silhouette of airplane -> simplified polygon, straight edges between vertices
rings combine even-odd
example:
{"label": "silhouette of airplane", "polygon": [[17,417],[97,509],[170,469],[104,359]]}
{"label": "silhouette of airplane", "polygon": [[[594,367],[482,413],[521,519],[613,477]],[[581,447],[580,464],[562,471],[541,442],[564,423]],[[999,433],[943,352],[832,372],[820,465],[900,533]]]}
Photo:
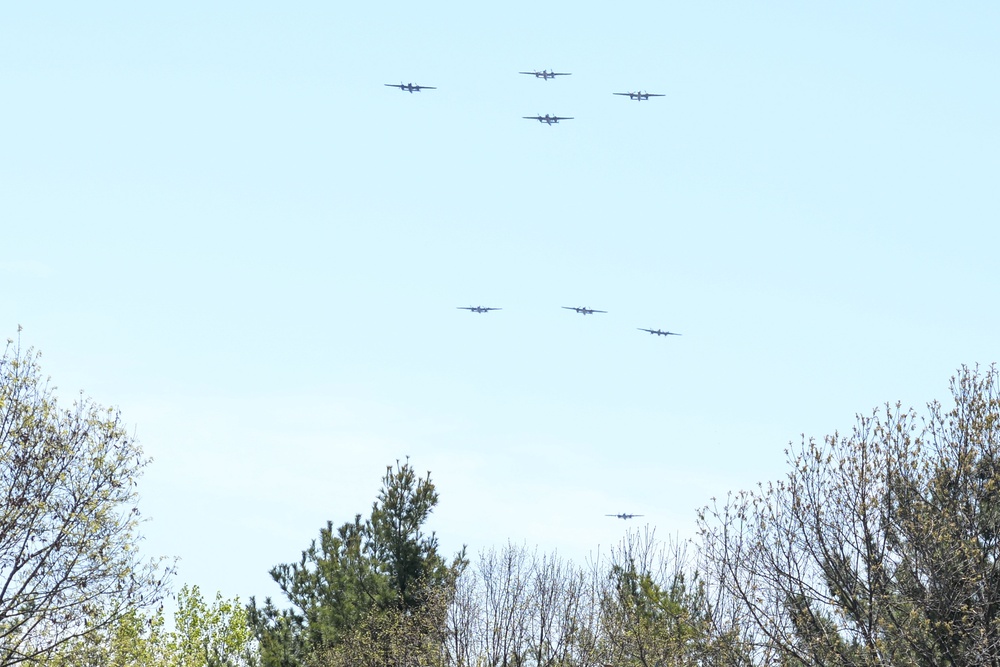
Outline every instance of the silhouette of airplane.
{"label": "silhouette of airplane", "polygon": [[383,84],[386,86],[391,87],[395,87],[399,88],[403,91],[411,93],[415,92],[419,92],[424,89],[436,89],[436,87],[426,86],[422,86],[415,84],[410,83],[404,84]]}
{"label": "silhouette of airplane", "polygon": [[663,94],[655,94],[643,92],[628,92],[626,93],[612,93],[615,95],[628,96],[630,99],[638,101],[648,100],[651,97],[655,97],[666,96]]}
{"label": "silhouette of airplane", "polygon": [[573,119],[573,117],[565,117],[551,116],[548,114],[543,115],[545,116],[537,115],[538,116],[522,117],[525,119],[533,119],[546,124],[551,125],[557,123],[561,120]]}
{"label": "silhouette of airplane", "polygon": [[610,514],[604,515],[608,517],[613,517],[621,519],[626,520],[637,517],[641,517],[645,515],[622,513],[617,514]]}
{"label": "silhouette of airplane", "polygon": [[463,309],[468,310],[472,312],[479,313],[485,313],[491,311],[497,310],[501,310],[502,308],[485,307],[479,306],[473,307],[457,307],[457,309]]}
{"label": "silhouette of airplane", "polygon": [[664,336],[679,336],[683,334],[681,334],[667,331],[663,331],[658,329],[651,329],[639,328],[639,330],[645,331],[655,335]]}
{"label": "silhouette of airplane", "polygon": [[580,314],[587,315],[595,313],[606,313],[607,311],[591,309],[584,307],[561,307],[564,309],[568,309],[573,310]]}
{"label": "silhouette of airplane", "polygon": [[525,72],[518,72],[521,74],[533,75],[537,78],[540,78],[544,80],[553,79],[558,76],[562,76],[571,75],[571,73],[564,73],[542,70],[541,72],[537,71]]}

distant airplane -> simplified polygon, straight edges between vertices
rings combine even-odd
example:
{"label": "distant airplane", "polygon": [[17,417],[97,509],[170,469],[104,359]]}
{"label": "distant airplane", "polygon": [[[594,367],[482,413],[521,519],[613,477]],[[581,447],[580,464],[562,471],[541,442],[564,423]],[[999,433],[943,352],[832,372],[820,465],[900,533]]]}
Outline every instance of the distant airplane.
{"label": "distant airplane", "polygon": [[546,124],[551,125],[557,123],[561,120],[573,119],[573,117],[565,117],[551,116],[548,114],[541,116],[542,115],[527,117],[522,117],[525,119],[533,119]]}
{"label": "distant airplane", "polygon": [[410,83],[404,84],[383,84],[386,86],[399,88],[403,91],[411,93],[415,92],[419,92],[424,89],[436,89],[436,87],[426,86],[422,86],[415,84]]}
{"label": "distant airplane", "polygon": [[571,75],[571,73],[563,73],[544,70],[543,71],[519,72],[521,74],[532,75],[536,77],[544,80],[553,79],[558,76],[562,76]]}
{"label": "distant airplane", "polygon": [[501,308],[486,307],[478,306],[473,307],[457,307],[457,309],[463,309],[468,310],[472,312],[479,313],[485,313],[491,311],[497,310],[501,310]]}
{"label": "distant airplane", "polygon": [[666,96],[663,94],[655,94],[643,92],[628,92],[626,93],[612,93],[615,95],[628,96],[630,99],[640,101],[647,100],[651,97],[655,97]]}
{"label": "distant airplane", "polygon": [[595,313],[605,313],[608,311],[598,310],[592,309],[584,307],[561,307],[564,309],[568,309],[573,310],[580,314],[587,315]]}
{"label": "distant airplane", "polygon": [[639,328],[639,330],[645,331],[655,335],[664,336],[668,336],[672,335],[677,336],[683,335],[682,334],[659,330],[659,329],[654,330],[652,329]]}
{"label": "distant airplane", "polygon": [[604,516],[619,518],[625,520],[631,519],[632,518],[645,516],[643,515],[623,513],[618,514],[608,514]]}

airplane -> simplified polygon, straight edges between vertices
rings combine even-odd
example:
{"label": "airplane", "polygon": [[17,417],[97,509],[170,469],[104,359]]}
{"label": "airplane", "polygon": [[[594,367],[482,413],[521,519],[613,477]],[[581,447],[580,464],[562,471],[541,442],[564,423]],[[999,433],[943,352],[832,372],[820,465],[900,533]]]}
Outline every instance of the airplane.
{"label": "airplane", "polygon": [[625,520],[637,517],[641,517],[645,515],[622,513],[618,514],[608,514],[604,516],[619,518]]}
{"label": "airplane", "polygon": [[655,94],[643,92],[628,92],[626,93],[613,93],[614,95],[629,96],[630,99],[640,101],[647,100],[651,97],[655,97],[666,96],[663,94]]}
{"label": "airplane", "polygon": [[551,125],[557,123],[561,120],[573,119],[573,117],[565,117],[551,116],[547,113],[545,116],[537,115],[539,116],[525,117],[522,118],[526,119],[533,119],[546,124]]}
{"label": "airplane", "polygon": [[595,313],[606,313],[607,311],[591,309],[584,307],[561,307],[564,309],[568,309],[573,310],[580,314],[587,315]]}
{"label": "airplane", "polygon": [[501,308],[486,307],[478,306],[473,307],[457,307],[457,309],[463,309],[468,310],[472,312],[479,313],[485,313],[491,311],[497,310],[501,310]]}
{"label": "airplane", "polygon": [[403,91],[411,93],[415,92],[419,92],[424,89],[436,89],[436,87],[422,86],[415,84],[410,83],[404,84],[383,84],[386,86],[399,88]]}
{"label": "airplane", "polygon": [[667,331],[663,331],[658,329],[655,330],[651,329],[639,328],[639,330],[645,331],[655,335],[664,336],[668,336],[672,335],[677,336],[683,335],[681,334]]}
{"label": "airplane", "polygon": [[544,70],[540,72],[536,71],[526,72],[518,72],[521,74],[533,75],[537,78],[540,78],[544,80],[553,79],[558,76],[572,75],[569,73],[561,73],[550,71]]}

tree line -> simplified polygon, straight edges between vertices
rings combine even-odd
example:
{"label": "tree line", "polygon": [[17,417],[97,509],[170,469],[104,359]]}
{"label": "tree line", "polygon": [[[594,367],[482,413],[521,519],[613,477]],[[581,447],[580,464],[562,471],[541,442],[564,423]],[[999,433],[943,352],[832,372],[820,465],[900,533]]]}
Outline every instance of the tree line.
{"label": "tree line", "polygon": [[148,461],[117,413],[81,395],[70,409],[60,407],[33,351],[9,340],[0,369],[0,665],[198,667],[664,667],[686,665],[749,667],[1000,665],[1000,375],[996,368],[961,368],[951,382],[949,404],[931,403],[921,412],[891,404],[858,418],[851,432],[788,446],[786,477],[712,501],[698,513],[698,535],[688,542],[663,541],[650,530],[628,532],[620,544],[582,564],[519,543],[445,557],[426,523],[439,498],[430,474],[420,475],[408,460],[387,467],[370,512],[337,525],[329,521],[295,560],[271,568],[283,599],[204,599],[198,587],[181,587],[171,624],[161,607],[175,574],[169,562],[140,555],[136,485]]}

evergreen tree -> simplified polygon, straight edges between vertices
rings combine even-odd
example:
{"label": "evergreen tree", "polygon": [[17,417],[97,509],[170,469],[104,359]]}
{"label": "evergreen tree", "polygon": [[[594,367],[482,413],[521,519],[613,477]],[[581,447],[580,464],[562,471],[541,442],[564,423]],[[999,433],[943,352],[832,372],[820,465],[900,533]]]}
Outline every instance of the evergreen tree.
{"label": "evergreen tree", "polygon": [[429,474],[421,479],[408,462],[387,467],[381,490],[366,521],[360,515],[336,529],[330,521],[296,563],[282,564],[271,569],[271,575],[291,604],[292,609],[279,610],[269,598],[260,608],[252,598],[248,614],[260,644],[263,667],[297,667],[322,661],[326,663],[349,660],[345,654],[352,654],[358,665],[379,660],[400,645],[398,634],[402,632],[412,636],[404,644],[434,645],[434,636],[442,632],[445,612],[456,578],[465,564],[464,553],[459,554],[450,565],[439,555],[436,535],[423,533],[423,526],[439,498]]}

